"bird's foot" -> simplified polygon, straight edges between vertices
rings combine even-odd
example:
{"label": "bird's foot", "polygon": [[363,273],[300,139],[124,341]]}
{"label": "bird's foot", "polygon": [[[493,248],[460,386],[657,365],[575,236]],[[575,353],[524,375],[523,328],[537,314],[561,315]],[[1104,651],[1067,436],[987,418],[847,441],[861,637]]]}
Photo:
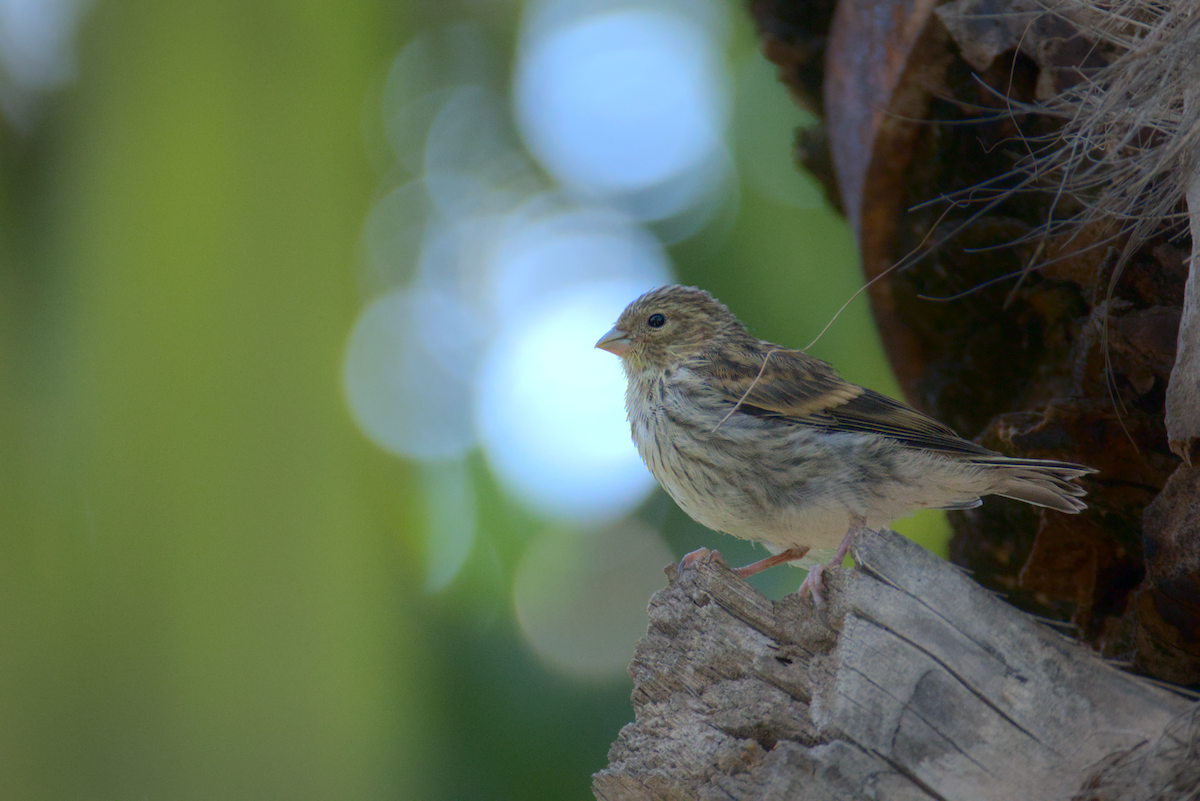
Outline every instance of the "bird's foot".
{"label": "bird's foot", "polygon": [[684,570],[701,561],[705,563],[716,561],[724,564],[724,558],[720,555],[719,551],[706,549],[702,547],[685,555],[681,560],[679,564],[679,570]]}
{"label": "bird's foot", "polygon": [[[742,578],[746,578],[776,565],[803,558],[810,549],[806,546],[789,548],[779,553],[738,568],[733,569],[734,573]],[[715,561],[725,565],[725,561],[718,551],[700,548],[684,556],[679,564],[679,569],[683,570],[701,561],[708,563]]]}
{"label": "bird's foot", "polygon": [[811,594],[815,607],[823,610],[826,606],[823,592],[824,576],[827,565],[819,564],[811,568],[798,590],[801,599],[807,595]]}
{"label": "bird's foot", "polygon": [[865,519],[861,516],[856,516],[852,518],[850,527],[839,546],[834,557],[828,564],[815,566],[811,569],[798,590],[800,597],[811,594],[815,607],[821,610],[825,609],[825,601],[823,591],[824,575],[827,568],[841,565],[849,552],[858,533],[865,529]]}

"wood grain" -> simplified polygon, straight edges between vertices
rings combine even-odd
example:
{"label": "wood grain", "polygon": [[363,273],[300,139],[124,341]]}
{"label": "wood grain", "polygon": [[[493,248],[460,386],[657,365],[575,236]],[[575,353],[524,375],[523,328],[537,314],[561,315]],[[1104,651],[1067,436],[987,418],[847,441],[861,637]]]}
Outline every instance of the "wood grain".
{"label": "wood grain", "polygon": [[702,563],[681,572],[668,567],[669,586],[651,599],[649,629],[630,666],[636,722],[626,726],[610,750],[610,765],[595,775],[593,788],[598,799],[962,799],[968,801],[1071,798],[1117,756],[1131,754],[1160,740],[1172,721],[1190,714],[1194,704],[1180,696],[1109,666],[1088,650],[1006,604],[957,569],[894,533],[867,532],[857,544],[858,569],[830,571],[829,606],[823,615],[793,594],[772,603],[720,563]]}

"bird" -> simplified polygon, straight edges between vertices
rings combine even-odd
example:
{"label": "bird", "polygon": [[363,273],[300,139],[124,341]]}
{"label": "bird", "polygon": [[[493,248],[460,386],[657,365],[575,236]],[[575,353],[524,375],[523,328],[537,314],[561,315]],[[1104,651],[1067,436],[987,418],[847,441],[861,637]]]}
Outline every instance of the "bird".
{"label": "bird", "polygon": [[[842,564],[857,535],[923,509],[969,509],[981,506],[983,496],[998,495],[1071,515],[1084,510],[1085,489],[1074,480],[1097,471],[1077,463],[1005,456],[959,436],[949,427],[899,401],[841,378],[830,364],[803,352],[756,338],[729,309],[701,288],[670,284],[650,291],[632,301],[594,346],[619,356],[627,379],[625,405],[633,442],[652,475],[684,512],[707,528],[763,543],[772,555],[734,571],[743,578],[778,564],[802,559],[810,549],[836,549],[831,562],[811,568],[798,591],[824,608],[823,578],[827,567]],[[703,547],[683,557],[681,568],[720,555]]]}

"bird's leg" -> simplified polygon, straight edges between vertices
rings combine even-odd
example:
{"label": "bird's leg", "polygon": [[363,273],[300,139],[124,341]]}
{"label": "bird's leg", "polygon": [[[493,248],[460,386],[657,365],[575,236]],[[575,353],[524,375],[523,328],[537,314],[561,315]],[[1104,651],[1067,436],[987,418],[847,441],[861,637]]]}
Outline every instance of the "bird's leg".
{"label": "bird's leg", "polygon": [[829,567],[841,565],[850,549],[857,534],[865,528],[865,517],[856,515],[851,518],[850,527],[839,546],[833,559],[825,565],[817,565],[810,569],[808,574],[798,590],[801,597],[808,593],[812,595],[815,606],[821,609],[825,607],[822,585],[824,581],[824,572]]}
{"label": "bird's leg", "polygon": [[[745,578],[782,563],[802,559],[810,549],[808,546],[789,548],[779,553],[739,568],[733,569],[734,573],[740,577]],[[683,570],[700,561],[710,562],[717,561],[724,563],[724,559],[717,550],[711,551],[706,548],[700,548],[684,556],[681,561],[679,567]]]}
{"label": "bird's leg", "polygon": [[741,578],[745,578],[782,563],[797,560],[804,557],[810,549],[807,545],[802,547],[791,547],[781,552],[736,569],[732,571]]}

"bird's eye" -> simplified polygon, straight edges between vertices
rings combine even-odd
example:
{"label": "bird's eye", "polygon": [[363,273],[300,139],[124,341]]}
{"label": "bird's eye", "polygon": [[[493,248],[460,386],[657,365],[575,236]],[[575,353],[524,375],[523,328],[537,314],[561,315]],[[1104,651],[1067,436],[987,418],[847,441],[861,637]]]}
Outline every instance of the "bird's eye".
{"label": "bird's eye", "polygon": [[656,313],[649,316],[647,320],[647,325],[652,328],[661,328],[666,322],[666,317],[660,313]]}

